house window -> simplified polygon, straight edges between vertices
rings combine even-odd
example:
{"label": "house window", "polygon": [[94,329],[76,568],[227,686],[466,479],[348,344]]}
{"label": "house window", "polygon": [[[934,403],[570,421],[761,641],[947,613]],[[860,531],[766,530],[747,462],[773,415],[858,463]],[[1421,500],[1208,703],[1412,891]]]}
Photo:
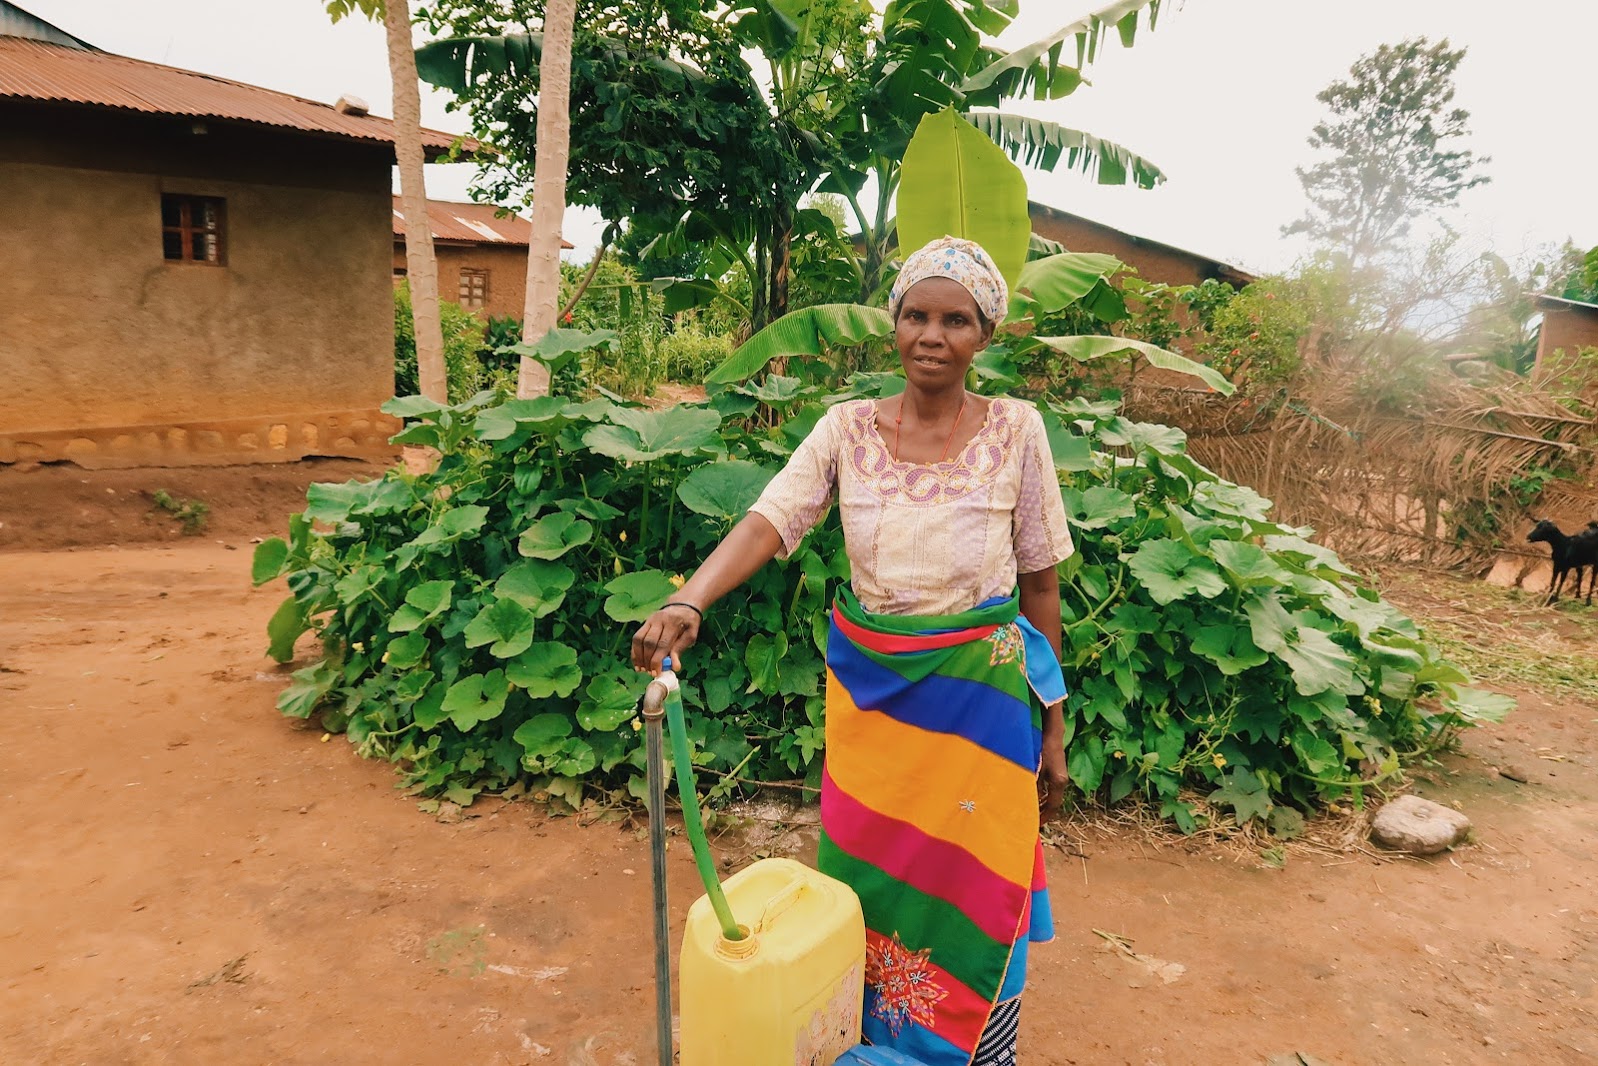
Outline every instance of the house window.
{"label": "house window", "polygon": [[488,273],[487,269],[471,268],[461,268],[459,278],[459,304],[468,309],[479,309],[485,306],[488,288]]}
{"label": "house window", "polygon": [[163,194],[161,203],[164,258],[169,261],[199,263],[219,266],[224,264],[224,202],[221,198]]}

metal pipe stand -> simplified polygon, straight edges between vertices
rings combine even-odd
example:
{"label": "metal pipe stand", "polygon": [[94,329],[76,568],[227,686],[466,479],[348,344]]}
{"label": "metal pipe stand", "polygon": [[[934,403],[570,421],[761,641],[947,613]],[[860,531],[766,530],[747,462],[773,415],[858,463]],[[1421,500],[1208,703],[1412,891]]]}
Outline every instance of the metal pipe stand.
{"label": "metal pipe stand", "polygon": [[658,681],[651,681],[640,708],[646,736],[646,767],[654,915],[655,976],[658,1058],[660,1066],[673,1066],[669,916],[666,865],[665,787],[663,757],[663,722],[665,715],[666,687]]}

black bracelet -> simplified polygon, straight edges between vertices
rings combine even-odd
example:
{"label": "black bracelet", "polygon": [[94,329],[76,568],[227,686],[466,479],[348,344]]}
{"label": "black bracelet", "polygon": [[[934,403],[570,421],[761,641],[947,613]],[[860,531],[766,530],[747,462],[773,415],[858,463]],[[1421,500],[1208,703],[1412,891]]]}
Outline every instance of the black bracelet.
{"label": "black bracelet", "polygon": [[702,625],[704,618],[703,612],[697,607],[689,603],[677,601],[673,601],[663,605],[663,607],[672,607],[679,606],[692,610],[699,616],[699,620]]}

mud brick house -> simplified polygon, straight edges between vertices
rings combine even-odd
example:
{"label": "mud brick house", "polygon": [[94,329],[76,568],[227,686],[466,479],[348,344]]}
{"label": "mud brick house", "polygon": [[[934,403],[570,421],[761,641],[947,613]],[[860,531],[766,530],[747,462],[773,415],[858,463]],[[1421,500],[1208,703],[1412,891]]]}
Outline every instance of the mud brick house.
{"label": "mud brick house", "polygon": [[[437,262],[440,299],[455,302],[485,318],[506,316],[523,317],[531,223],[517,214],[501,215],[495,205],[428,200],[428,211]],[[392,204],[393,226],[393,278],[396,286],[406,278],[406,222],[400,197],[394,195]],[[574,246],[562,240],[561,249],[570,250]]]}
{"label": "mud brick house", "polygon": [[1534,299],[1535,306],[1543,315],[1535,361],[1536,368],[1540,371],[1556,351],[1563,351],[1572,356],[1584,348],[1598,348],[1598,305],[1541,294]]}
{"label": "mud brick house", "polygon": [[1221,261],[1129,233],[1099,222],[1034,201],[1028,201],[1033,232],[1039,236],[1063,244],[1069,251],[1111,254],[1136,270],[1145,280],[1174,286],[1199,284],[1206,280],[1215,279],[1239,289],[1257,279],[1254,275]]}
{"label": "mud brick house", "polygon": [[[1057,242],[1070,251],[1109,254],[1119,259],[1146,281],[1174,286],[1197,285],[1213,278],[1238,290],[1256,280],[1255,275],[1218,260],[1130,233],[1097,221],[1030,200],[1029,211],[1033,232],[1039,236]],[[1195,380],[1183,374],[1143,366],[1136,378],[1141,385],[1187,390],[1196,388]],[[1193,356],[1192,344],[1184,339],[1176,342],[1173,347],[1184,355]],[[1192,324],[1187,308],[1179,306],[1173,310],[1178,321]]]}
{"label": "mud brick house", "polygon": [[[395,423],[376,409],[392,394],[391,195],[393,124],[348,100],[336,107],[241,83],[107,53],[0,0],[0,286],[0,463],[70,460],[85,466],[177,465],[290,460],[309,455],[386,454]],[[448,151],[452,136],[426,132],[430,159]]]}

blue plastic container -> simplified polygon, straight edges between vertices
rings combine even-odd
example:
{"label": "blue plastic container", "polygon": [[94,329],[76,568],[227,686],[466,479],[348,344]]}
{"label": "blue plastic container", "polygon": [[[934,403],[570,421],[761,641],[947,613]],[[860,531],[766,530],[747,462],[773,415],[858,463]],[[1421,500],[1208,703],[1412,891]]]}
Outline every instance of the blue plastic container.
{"label": "blue plastic container", "polygon": [[924,1066],[920,1061],[892,1049],[862,1045],[858,1045],[848,1051],[836,1061],[835,1066]]}

